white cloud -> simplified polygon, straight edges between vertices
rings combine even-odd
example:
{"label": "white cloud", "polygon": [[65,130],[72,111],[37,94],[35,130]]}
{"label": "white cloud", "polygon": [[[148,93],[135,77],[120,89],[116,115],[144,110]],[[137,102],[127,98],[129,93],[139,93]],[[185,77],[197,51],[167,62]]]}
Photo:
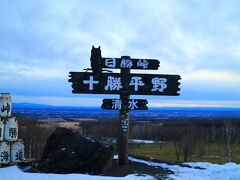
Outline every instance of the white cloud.
{"label": "white cloud", "polygon": [[[238,42],[231,44],[225,48],[225,52],[230,56],[233,56],[235,61],[238,62],[239,66],[240,64],[240,41],[239,39],[239,42]],[[240,37],[238,38],[240,39]]]}
{"label": "white cloud", "polygon": [[[156,58],[162,62],[159,71],[141,71],[141,73],[161,73],[180,74],[183,78],[182,83],[195,81],[201,83],[205,80],[226,82],[234,84],[239,82],[240,71],[239,67],[240,37],[239,33],[240,25],[239,3],[235,1],[231,2],[225,1],[218,2],[200,1],[153,1],[139,1],[135,0],[129,1],[74,1],[32,1],[27,3],[15,1],[4,1],[0,8],[0,16],[3,17],[0,23],[0,61],[1,65],[0,74],[0,79],[7,83],[7,77],[16,84],[26,78],[35,81],[39,79],[48,79],[48,83],[53,82],[56,78],[60,79],[65,78],[69,71],[79,71],[90,66],[90,55],[91,45],[101,45],[103,57],[119,57],[126,54],[133,57]],[[215,93],[209,88],[209,93]],[[191,88],[196,88],[193,83]]]}
{"label": "white cloud", "polygon": [[193,80],[210,81],[215,81],[222,82],[224,84],[231,83],[235,83],[240,84],[240,72],[236,72],[218,71],[200,70],[195,72],[190,72],[186,74],[182,74],[183,79],[189,80]]}
{"label": "white cloud", "polygon": [[240,106],[240,101],[221,101],[207,101],[209,100],[201,101],[197,100],[199,101],[193,100],[195,101],[188,100],[184,100],[178,101],[180,100],[176,100],[172,101],[168,101],[154,102],[149,101],[149,108],[150,106],[157,107],[230,107],[239,108]]}
{"label": "white cloud", "polygon": [[10,62],[6,62],[4,66],[6,67],[0,69],[0,73],[3,75],[0,78],[0,79],[4,78],[5,79],[7,77],[13,79],[17,77],[22,79],[24,78],[31,79],[35,80],[40,79],[62,78],[67,75],[69,71],[67,70],[65,66],[60,63],[52,65],[53,64],[49,65],[40,64],[39,62],[39,65],[33,66],[26,64],[19,64]]}
{"label": "white cloud", "polygon": [[102,99],[100,98],[87,98],[82,96],[78,97],[67,97],[41,96],[42,97],[34,96],[16,96],[12,95],[13,102],[20,103],[32,103],[43,104],[61,106],[99,106],[97,105],[101,106]]}
{"label": "white cloud", "polygon": [[214,46],[216,45],[212,42],[210,37],[205,37],[207,36],[203,34],[197,35],[199,34],[189,34],[187,31],[183,32],[183,28],[182,30],[178,28],[172,32],[171,39],[172,43],[176,45],[179,50],[183,53],[180,57],[183,57],[187,59],[178,61],[186,62],[186,60],[194,64],[196,61],[197,60],[199,61],[203,55],[205,55],[208,53],[213,52],[215,51]]}

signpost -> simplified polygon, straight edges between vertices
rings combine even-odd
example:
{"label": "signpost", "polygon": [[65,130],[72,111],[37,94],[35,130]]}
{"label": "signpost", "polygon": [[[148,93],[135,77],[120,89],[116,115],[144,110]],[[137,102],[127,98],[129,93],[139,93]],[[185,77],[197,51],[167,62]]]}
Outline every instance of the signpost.
{"label": "signpost", "polygon": [[[126,78],[123,77],[122,73],[102,73],[101,80],[96,79],[93,73],[85,72],[70,72],[70,77],[69,82],[72,82],[73,93],[84,94],[121,94],[127,91],[131,95],[170,95],[172,96],[179,95],[178,90],[179,92],[179,84],[178,80],[180,80],[180,76],[178,75],[151,74],[130,74],[126,75],[125,74]],[[130,69],[123,69],[124,71],[128,71]],[[125,88],[123,87],[125,83]]]}
{"label": "signpost", "polygon": [[[181,79],[179,75],[157,74],[131,74],[130,69],[154,70],[158,69],[160,62],[155,59],[133,59],[129,56],[123,56],[120,58],[102,58],[100,48],[94,48],[93,46],[91,53],[91,59],[92,72],[70,72],[69,81],[72,83],[73,93],[82,94],[116,94],[121,95],[119,99],[103,99],[102,109],[115,110],[119,110],[119,114],[118,144],[118,165],[128,165],[128,154],[129,120],[129,110],[146,110],[149,108],[145,105],[148,103],[146,99],[130,99],[130,95],[149,95],[178,96],[180,90],[178,81]],[[106,69],[120,69],[120,73],[103,73],[102,68]]]}
{"label": "signpost", "polygon": [[[125,100],[117,99],[103,99],[103,103],[101,107],[102,109],[113,110],[119,110],[123,109],[128,110],[148,110],[148,108],[146,104],[148,103],[147,100],[143,99],[130,99],[126,101]],[[125,105],[125,106],[123,105],[124,103]]]}
{"label": "signpost", "polygon": [[131,59],[130,57],[126,56],[125,57],[119,58],[102,58],[102,63],[101,61],[102,67],[102,68],[119,69],[138,69],[153,70],[157,70],[160,64],[160,63],[158,60],[154,59]]}

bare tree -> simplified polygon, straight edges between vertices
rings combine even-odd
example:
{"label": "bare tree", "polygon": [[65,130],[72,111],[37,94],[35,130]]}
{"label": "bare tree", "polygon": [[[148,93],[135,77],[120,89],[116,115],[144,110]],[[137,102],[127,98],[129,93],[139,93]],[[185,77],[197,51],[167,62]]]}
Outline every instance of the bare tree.
{"label": "bare tree", "polygon": [[182,142],[180,141],[174,141],[175,154],[177,158],[177,160],[180,160],[181,151],[182,147]]}
{"label": "bare tree", "polygon": [[228,120],[224,120],[224,122],[223,129],[226,142],[227,149],[226,147],[227,153],[227,160],[230,161],[231,161],[231,148],[232,140],[234,133],[235,129],[232,123],[230,123],[232,122]]}

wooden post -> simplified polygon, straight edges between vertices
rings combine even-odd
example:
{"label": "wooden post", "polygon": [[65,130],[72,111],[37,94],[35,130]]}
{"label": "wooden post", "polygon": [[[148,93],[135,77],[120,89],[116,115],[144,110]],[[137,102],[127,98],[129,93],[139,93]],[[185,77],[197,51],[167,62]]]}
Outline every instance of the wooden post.
{"label": "wooden post", "polygon": [[[127,165],[128,165],[128,149],[129,129],[129,117],[128,102],[130,98],[129,92],[128,87],[129,89],[130,69],[128,68],[124,69],[121,69],[121,80],[124,92],[120,94],[120,99],[122,100],[123,104],[122,103],[122,108],[119,113],[118,135],[118,163],[120,166]],[[123,56],[120,58],[129,59],[131,58],[128,56]]]}

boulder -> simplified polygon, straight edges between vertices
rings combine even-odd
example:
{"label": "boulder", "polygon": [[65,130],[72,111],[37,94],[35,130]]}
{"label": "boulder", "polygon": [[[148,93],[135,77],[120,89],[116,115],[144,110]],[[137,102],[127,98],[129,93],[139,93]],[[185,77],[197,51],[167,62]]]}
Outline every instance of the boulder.
{"label": "boulder", "polygon": [[91,138],[82,136],[68,129],[64,128],[57,128],[49,137],[43,151],[39,166],[39,170],[43,172],[52,173],[84,173],[97,174],[105,172],[111,165],[112,160],[114,152],[113,145],[108,143]]}

